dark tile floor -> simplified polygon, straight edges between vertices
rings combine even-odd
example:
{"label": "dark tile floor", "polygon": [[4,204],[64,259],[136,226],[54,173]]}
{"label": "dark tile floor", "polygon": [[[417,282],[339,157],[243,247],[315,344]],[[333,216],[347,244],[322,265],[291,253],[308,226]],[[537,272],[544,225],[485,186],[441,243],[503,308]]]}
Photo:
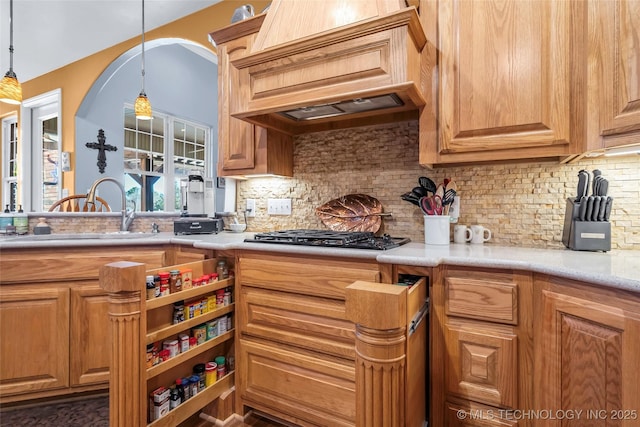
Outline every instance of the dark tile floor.
{"label": "dark tile floor", "polygon": [[108,396],[103,396],[89,399],[30,407],[19,407],[12,409],[7,409],[0,412],[0,426],[5,427],[60,427],[64,426],[71,427],[109,427],[109,405]]}
{"label": "dark tile floor", "polygon": [[[80,400],[35,406],[21,406],[13,408],[3,408],[0,412],[0,427],[109,427],[109,402],[108,395]],[[286,427],[285,425],[257,416],[250,416],[245,423],[239,422],[232,427]]]}

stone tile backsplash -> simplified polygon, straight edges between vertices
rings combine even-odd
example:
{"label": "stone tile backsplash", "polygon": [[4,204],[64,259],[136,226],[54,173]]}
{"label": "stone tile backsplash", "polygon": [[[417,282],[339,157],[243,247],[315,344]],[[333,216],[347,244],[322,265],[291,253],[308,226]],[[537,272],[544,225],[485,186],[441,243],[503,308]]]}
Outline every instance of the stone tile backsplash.
{"label": "stone tile backsplash", "polygon": [[[315,214],[315,208],[330,200],[351,193],[365,193],[380,200],[386,212],[392,213],[392,217],[383,219],[382,232],[396,236],[409,237],[416,242],[424,242],[423,216],[418,207],[402,200],[399,196],[417,186],[418,177],[425,175],[439,183],[447,176],[456,181],[461,201],[460,224],[481,224],[491,229],[493,237],[490,243],[531,247],[563,248],[562,236],[566,199],[575,195],[578,171],[599,169],[610,182],[609,193],[614,199],[612,214],[612,249],[640,249],[640,156],[597,158],[586,159],[567,165],[539,162],[449,167],[430,170],[418,165],[418,122],[402,123],[302,135],[295,139],[294,178],[255,178],[237,182],[237,206],[243,211],[247,197],[256,199],[257,207],[256,218],[248,218],[248,231],[264,231],[297,228],[326,228]],[[268,198],[292,198],[292,216],[278,216],[266,214]]]}

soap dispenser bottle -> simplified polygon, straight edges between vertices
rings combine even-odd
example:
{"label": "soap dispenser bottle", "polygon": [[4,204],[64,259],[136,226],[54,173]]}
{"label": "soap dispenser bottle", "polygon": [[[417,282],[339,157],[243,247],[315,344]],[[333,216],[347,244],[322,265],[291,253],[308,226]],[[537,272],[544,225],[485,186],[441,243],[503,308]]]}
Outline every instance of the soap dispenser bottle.
{"label": "soap dispenser bottle", "polygon": [[0,234],[7,234],[7,227],[13,225],[13,216],[10,211],[9,209],[9,205],[7,204],[3,213],[0,213]]}
{"label": "soap dispenser bottle", "polygon": [[15,226],[17,234],[27,234],[29,230],[28,223],[28,216],[23,210],[20,204],[17,212],[14,212],[13,219],[13,225]]}

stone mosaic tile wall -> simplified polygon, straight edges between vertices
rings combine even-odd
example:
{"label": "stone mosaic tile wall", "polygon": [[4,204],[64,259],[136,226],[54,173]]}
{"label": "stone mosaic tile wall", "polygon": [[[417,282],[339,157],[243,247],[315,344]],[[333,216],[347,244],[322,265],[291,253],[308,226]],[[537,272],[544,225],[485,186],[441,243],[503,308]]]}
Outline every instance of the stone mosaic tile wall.
{"label": "stone mosaic tile wall", "polygon": [[[237,193],[239,210],[244,209],[246,198],[254,198],[257,202],[256,218],[248,218],[248,232],[300,228],[325,228],[315,214],[315,208],[332,199],[351,193],[366,193],[380,200],[386,212],[392,213],[392,218],[384,218],[381,231],[396,236],[410,237],[415,242],[424,242],[423,217],[418,207],[401,200],[400,195],[417,185],[418,176],[426,175],[438,183],[448,176],[456,181],[461,199],[460,224],[481,224],[493,230],[493,244],[533,247],[562,248],[562,232],[567,197],[575,196],[578,170],[600,169],[610,181],[609,193],[615,199],[611,216],[612,226],[612,249],[640,249],[640,156],[589,159],[566,165],[536,162],[478,166],[462,166],[428,170],[418,165],[418,131],[416,121],[404,123],[303,135],[296,138],[294,157],[294,178],[257,178],[239,182]],[[267,198],[292,198],[292,216],[267,215]]]}
{"label": "stone mosaic tile wall", "polygon": [[[69,233],[78,233],[115,232],[120,230],[121,218],[119,215],[94,214],[73,214],[46,215],[44,220],[54,234]],[[164,215],[156,217],[149,215],[145,216],[136,216],[128,231],[150,233],[154,222],[159,226],[159,231],[164,232],[169,232],[173,231],[173,217],[168,217]],[[39,218],[30,213],[29,218],[29,234],[34,234],[34,228],[39,222]]]}

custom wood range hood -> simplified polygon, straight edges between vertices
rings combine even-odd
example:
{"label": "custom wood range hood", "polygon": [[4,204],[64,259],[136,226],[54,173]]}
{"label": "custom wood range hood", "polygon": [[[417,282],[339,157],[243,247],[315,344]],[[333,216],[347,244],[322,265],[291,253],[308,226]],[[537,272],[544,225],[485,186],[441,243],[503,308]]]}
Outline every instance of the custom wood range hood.
{"label": "custom wood range hood", "polygon": [[402,0],[273,0],[250,53],[231,62],[240,74],[240,81],[238,109],[230,112],[232,116],[257,125],[290,134],[297,134],[322,130],[415,119],[426,102],[421,89],[421,52],[426,43],[426,37],[415,7]]}

